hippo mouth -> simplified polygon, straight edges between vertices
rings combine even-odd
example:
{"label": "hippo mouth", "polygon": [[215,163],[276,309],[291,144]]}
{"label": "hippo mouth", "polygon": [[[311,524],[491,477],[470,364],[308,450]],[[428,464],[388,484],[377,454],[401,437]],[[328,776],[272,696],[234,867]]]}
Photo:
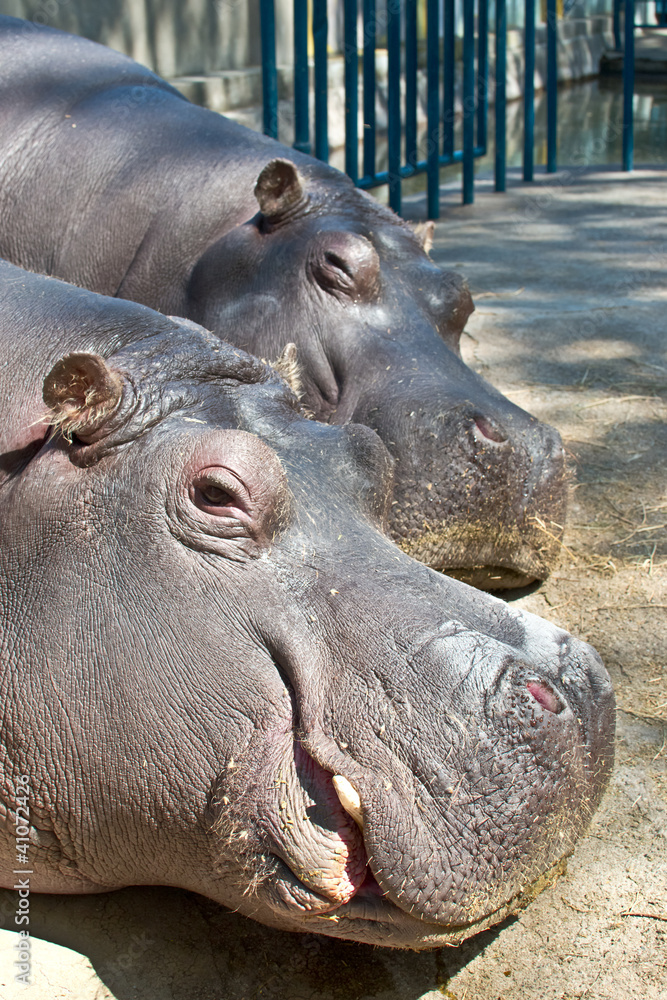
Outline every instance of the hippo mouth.
{"label": "hippo mouth", "polygon": [[[359,795],[348,780],[325,770],[296,745],[297,766],[304,781],[305,798],[317,797],[330,811],[326,824],[327,844],[310,828],[285,816],[290,807],[287,799],[282,799],[283,831],[280,843],[274,842],[273,853],[277,868],[278,894],[291,911],[296,930],[323,932],[329,935],[369,942],[369,927],[376,942],[400,947],[425,948],[441,944],[455,945],[471,935],[498,923],[527,906],[542,890],[553,883],[565,870],[564,858],[528,884],[510,900],[484,914],[465,923],[438,922],[422,914],[408,911],[392,900],[376,878],[363,836],[363,817]],[[324,852],[314,866],[309,845],[317,841]],[[305,826],[309,835],[302,837]],[[301,813],[303,821],[309,815]]]}
{"label": "hippo mouth", "polygon": [[528,885],[512,899],[483,917],[459,924],[442,924],[405,911],[388,899],[370,871],[367,879],[351,901],[330,911],[308,918],[311,926],[301,925],[298,930],[312,930],[332,936],[369,943],[369,928],[371,942],[392,947],[405,947],[415,950],[444,946],[455,947],[473,935],[495,926],[524,909],[543,891],[548,888],[568,870],[565,856]]}
{"label": "hippo mouth", "polygon": [[[592,657],[585,667],[564,642],[559,643],[558,673],[546,678],[521,660],[501,658],[484,676],[483,727],[468,714],[466,727],[458,717],[457,700],[441,709],[424,730],[413,712],[412,728],[423,735],[423,752],[399,729],[370,749],[357,739],[353,725],[343,740],[338,725],[297,722],[293,693],[280,724],[256,730],[239,758],[227,765],[224,796],[213,801],[219,860],[241,857],[239,910],[273,926],[398,947],[424,948],[456,943],[520,910],[560,872],[605,788],[613,760],[613,697],[606,672]],[[479,634],[464,628],[429,637],[418,649],[418,662],[428,675],[429,659],[462,663],[464,671],[456,691],[471,678],[470,664],[485,655]],[[448,752],[430,756],[434,738]],[[405,702],[394,699],[395,712],[404,710]]]}
{"label": "hippo mouth", "polygon": [[292,754],[284,758],[269,795],[271,799],[265,821],[265,832],[271,843],[271,850],[290,870],[298,882],[285,887],[295,906],[307,912],[327,912],[350,901],[369,878],[368,858],[360,828],[361,816],[360,808],[355,818],[344,805],[345,795],[336,792],[341,782],[349,786],[348,796],[355,794],[349,782],[326,771],[295,740]]}
{"label": "hippo mouth", "polygon": [[520,590],[541,584],[544,574],[537,575],[533,572],[523,572],[512,567],[498,566],[489,566],[455,567],[449,567],[442,569],[449,576],[477,589],[489,591],[501,591]]}

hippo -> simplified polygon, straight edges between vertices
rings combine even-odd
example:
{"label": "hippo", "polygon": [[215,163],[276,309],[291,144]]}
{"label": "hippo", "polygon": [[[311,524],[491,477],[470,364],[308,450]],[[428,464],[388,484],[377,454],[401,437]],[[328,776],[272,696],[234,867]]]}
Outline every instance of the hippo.
{"label": "hippo", "polygon": [[426,948],[455,943],[523,907],[584,831],[606,785],[612,764],[614,698],[607,673],[594,649],[546,621],[414,561],[385,534],[393,460],[377,435],[363,424],[326,425],[304,417],[296,395],[279,372],[194,324],[122,299],[107,297],[0,263],[1,496],[0,538],[3,720],[0,735],[0,873],[10,888],[25,865],[31,892],[90,893],[136,884],[167,884],[195,891],[270,926],[395,947]]}
{"label": "hippo", "polygon": [[107,295],[131,299],[167,314],[185,316],[256,356],[275,359],[290,341],[296,345],[302,400],[315,419],[339,425],[352,420],[378,432],[395,461],[394,494],[388,525],[392,536],[406,552],[433,567],[490,590],[526,586],[547,576],[559,554],[566,502],[563,449],[559,434],[509,401],[462,362],[458,341],[473,307],[466,283],[457,273],[436,268],[427,255],[428,228],[418,233],[333,168],[185,100],[176,90],[134,61],[94,42],[4,16],[0,22],[0,255],[22,267],[55,276]]}

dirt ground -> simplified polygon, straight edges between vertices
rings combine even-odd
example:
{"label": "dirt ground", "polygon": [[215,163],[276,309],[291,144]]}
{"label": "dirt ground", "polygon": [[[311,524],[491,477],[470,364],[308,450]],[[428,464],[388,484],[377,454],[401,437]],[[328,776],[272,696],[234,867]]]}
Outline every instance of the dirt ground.
{"label": "dirt ground", "polygon": [[[475,206],[463,209],[453,192],[437,230],[433,259],[467,274],[478,306],[463,345],[465,358],[513,400],[561,430],[570,460],[572,497],[561,566],[539,590],[520,599],[520,604],[586,638],[598,648],[614,680],[619,710],[616,766],[609,791],[562,877],[522,914],[456,948],[426,953],[392,952],[313,936],[296,936],[269,930],[194,895],[170,889],[129,889],[102,897],[32,897],[34,983],[28,990],[15,986],[11,977],[12,934],[0,930],[0,994],[1,998],[103,1000],[437,1000],[667,1000],[667,356],[667,174],[639,171],[630,177],[612,173],[562,175],[497,196],[482,190]],[[12,927],[13,893],[0,894],[0,920]]]}

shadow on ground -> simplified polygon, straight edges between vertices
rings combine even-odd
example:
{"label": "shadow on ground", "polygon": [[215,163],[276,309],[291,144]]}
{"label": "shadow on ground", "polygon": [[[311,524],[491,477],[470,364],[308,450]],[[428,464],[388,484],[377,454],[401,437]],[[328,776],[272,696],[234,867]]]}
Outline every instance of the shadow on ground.
{"label": "shadow on ground", "polygon": [[[313,935],[297,935],[276,931],[225,910],[205,898],[172,888],[131,888],[110,894],[81,897],[32,896],[31,902],[31,931],[34,936],[76,952],[84,952],[100,982],[116,1000],[228,1000],[320,998],[324,1000],[359,1000],[366,998],[414,1000],[435,989],[487,948],[516,918],[511,918],[497,928],[479,934],[460,947],[425,953],[390,951]],[[16,907],[13,893],[4,890],[0,894],[0,909],[5,912]],[[53,983],[54,950],[43,962]],[[62,986],[67,987],[69,953],[65,952]],[[15,986],[16,996],[30,997],[34,990]],[[35,942],[38,967],[40,963],[39,942]]]}

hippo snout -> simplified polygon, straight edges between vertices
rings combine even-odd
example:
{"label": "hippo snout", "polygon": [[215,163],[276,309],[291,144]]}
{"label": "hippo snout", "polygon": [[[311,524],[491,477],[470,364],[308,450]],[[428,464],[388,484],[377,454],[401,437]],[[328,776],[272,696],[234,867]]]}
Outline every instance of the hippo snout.
{"label": "hippo snout", "polygon": [[363,690],[341,689],[324,711],[325,729],[302,733],[294,746],[287,739],[276,781],[275,806],[267,810],[272,855],[281,859],[285,897],[327,922],[381,921],[397,928],[416,917],[436,937],[447,929],[496,917],[503,907],[510,907],[548,869],[565,857],[586,827],[608,781],[613,756],[614,700],[608,675],[597,654],[589,646],[526,614],[506,611],[500,601],[494,611],[503,625],[484,632],[464,620],[453,620],[411,636],[403,628],[395,633],[395,648],[405,650],[405,659],[374,670],[376,684],[362,717],[348,709],[364,701]]}
{"label": "hippo snout", "polygon": [[411,400],[407,414],[393,415],[392,440],[405,443],[392,449],[396,460],[394,498],[390,518],[391,535],[404,551],[428,565],[482,589],[497,590],[527,586],[546,577],[559,556],[566,506],[566,467],[562,441],[557,431],[490,393],[484,405],[466,400],[438,408],[435,392],[427,404],[434,415],[427,421],[424,404]]}

